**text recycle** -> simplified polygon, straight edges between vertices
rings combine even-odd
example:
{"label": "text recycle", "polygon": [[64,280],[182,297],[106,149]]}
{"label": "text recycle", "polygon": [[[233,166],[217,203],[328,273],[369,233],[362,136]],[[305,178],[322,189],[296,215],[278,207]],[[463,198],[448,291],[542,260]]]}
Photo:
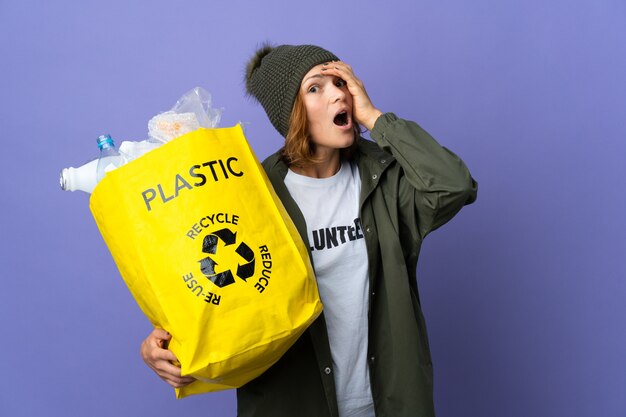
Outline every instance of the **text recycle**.
{"label": "text recycle", "polygon": [[[237,226],[240,217],[235,214],[219,212],[205,216],[192,225],[184,236],[194,241],[206,231],[204,238],[198,240],[204,257],[198,261],[202,278],[197,278],[192,271],[181,276],[189,291],[202,298],[205,302],[214,305],[219,305],[222,300],[221,289],[237,282],[236,277],[242,282],[249,283],[248,278],[253,278],[253,287],[259,294],[264,292],[270,283],[273,263],[269,247],[265,244],[257,246],[257,251],[253,251],[246,243],[237,239],[237,232],[232,230],[232,226]],[[235,251],[237,261],[218,266],[218,258],[224,250]],[[208,283],[203,279],[208,279],[216,288],[211,291],[205,291],[205,287]]]}

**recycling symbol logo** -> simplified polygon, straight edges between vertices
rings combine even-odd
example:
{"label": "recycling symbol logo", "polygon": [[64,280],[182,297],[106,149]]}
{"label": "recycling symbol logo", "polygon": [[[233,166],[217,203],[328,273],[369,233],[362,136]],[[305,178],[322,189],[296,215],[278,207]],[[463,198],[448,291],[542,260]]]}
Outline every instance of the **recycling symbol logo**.
{"label": "recycling symbol logo", "polygon": [[[212,282],[220,288],[233,284],[235,281],[232,270],[233,268],[224,270],[223,266],[216,268],[219,265],[211,255],[217,256],[218,241],[223,242],[223,246],[220,247],[220,251],[232,249],[236,242],[236,238],[237,232],[233,233],[230,229],[224,228],[206,235],[202,244],[202,252],[207,254],[208,256],[200,260],[200,268],[203,274]],[[255,258],[254,253],[245,242],[240,242],[235,251],[241,262],[237,264],[236,275],[244,281],[245,281],[254,274],[255,264]],[[222,271],[218,273],[217,269]]]}

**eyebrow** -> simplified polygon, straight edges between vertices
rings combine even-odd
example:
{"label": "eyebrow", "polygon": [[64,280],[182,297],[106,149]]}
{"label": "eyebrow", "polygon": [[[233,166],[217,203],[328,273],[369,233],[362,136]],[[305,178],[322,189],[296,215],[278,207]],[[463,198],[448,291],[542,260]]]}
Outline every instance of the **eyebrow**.
{"label": "eyebrow", "polygon": [[325,76],[321,74],[316,74],[311,76],[310,76],[303,80],[302,83],[302,84],[307,83],[305,82],[312,78],[322,78]]}

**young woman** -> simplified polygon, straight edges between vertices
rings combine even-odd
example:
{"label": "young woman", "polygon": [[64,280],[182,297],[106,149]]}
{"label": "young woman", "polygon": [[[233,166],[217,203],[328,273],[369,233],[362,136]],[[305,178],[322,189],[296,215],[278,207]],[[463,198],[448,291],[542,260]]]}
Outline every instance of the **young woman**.
{"label": "young woman", "polygon": [[[476,200],[477,185],[460,159],[439,144],[415,123],[398,118],[392,113],[383,113],[373,105],[362,83],[354,74],[351,67],[326,50],[312,45],[262,47],[247,65],[246,92],[261,103],[272,123],[285,139],[285,146],[262,165],[309,249],[325,311],[282,358],[265,373],[238,390],[238,415],[243,416],[309,416],[314,417],[433,416],[432,369],[425,325],[420,306],[415,273],[421,243],[427,234],[447,222],[465,205]],[[164,347],[169,337],[165,331],[156,328],[142,344],[142,355],[147,364],[164,380],[176,388],[191,383],[193,378],[181,376],[180,369],[171,364],[177,359]],[[374,142],[359,138],[359,124],[370,131]]]}

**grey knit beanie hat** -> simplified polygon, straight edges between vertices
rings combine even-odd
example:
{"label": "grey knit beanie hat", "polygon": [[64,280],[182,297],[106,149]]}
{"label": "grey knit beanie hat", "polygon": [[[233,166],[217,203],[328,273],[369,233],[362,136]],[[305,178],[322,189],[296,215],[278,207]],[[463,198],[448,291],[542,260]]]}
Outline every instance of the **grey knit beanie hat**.
{"label": "grey knit beanie hat", "polygon": [[303,78],[311,68],[322,63],[339,59],[332,53],[320,47],[309,45],[283,45],[275,47],[265,45],[256,51],[255,55],[249,60],[246,69],[246,89],[248,94],[256,99],[264,108],[271,122],[283,137],[287,135],[292,108]]}

